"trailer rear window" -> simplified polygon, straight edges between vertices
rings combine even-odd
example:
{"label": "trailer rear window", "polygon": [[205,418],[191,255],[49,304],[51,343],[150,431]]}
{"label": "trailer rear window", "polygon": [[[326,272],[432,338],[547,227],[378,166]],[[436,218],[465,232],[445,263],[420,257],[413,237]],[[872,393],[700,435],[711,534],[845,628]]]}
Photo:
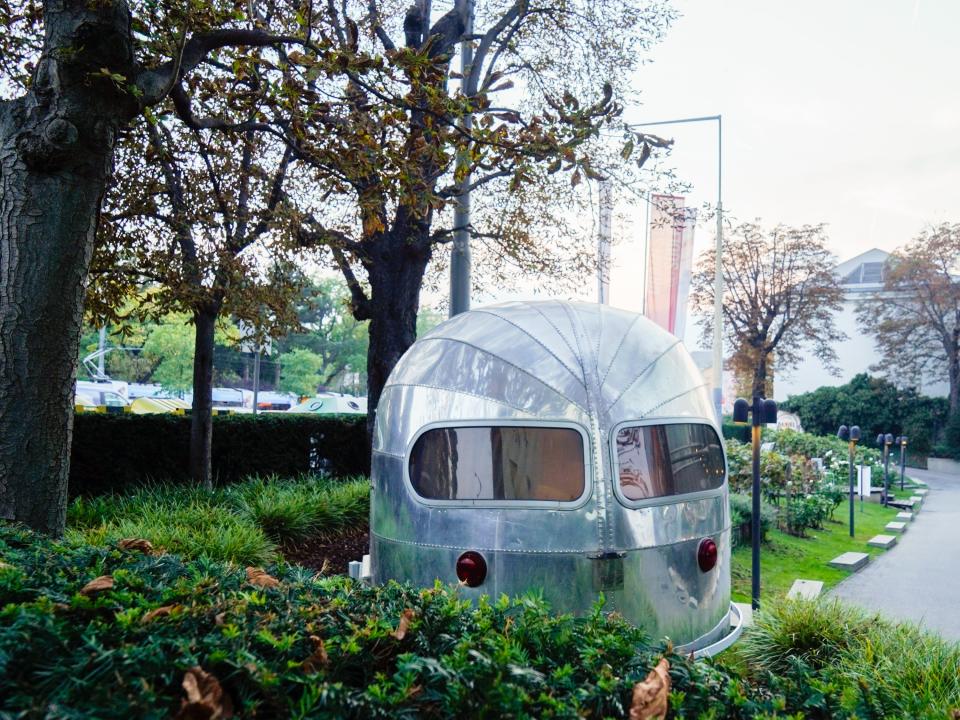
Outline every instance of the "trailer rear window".
{"label": "trailer rear window", "polygon": [[706,424],[673,423],[660,425],[630,426],[621,428],[616,435],[616,449],[618,458],[620,491],[625,499],[635,501],[715,489],[724,483],[725,465],[722,447],[714,429]]}
{"label": "trailer rear window", "polygon": [[585,488],[584,448],[582,435],[572,428],[546,427],[495,426],[491,427],[431,428],[418,438],[410,454],[409,471],[413,489],[424,498],[434,500],[476,501],[575,501],[583,495]]}

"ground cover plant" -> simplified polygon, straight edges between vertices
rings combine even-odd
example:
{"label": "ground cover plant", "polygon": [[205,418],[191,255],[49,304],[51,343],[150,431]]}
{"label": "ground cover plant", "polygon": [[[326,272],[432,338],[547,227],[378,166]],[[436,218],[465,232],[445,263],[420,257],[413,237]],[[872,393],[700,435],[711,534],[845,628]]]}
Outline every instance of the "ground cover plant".
{"label": "ground cover plant", "polygon": [[108,543],[131,537],[148,539],[153,545],[189,558],[203,558],[247,565],[260,565],[276,560],[278,551],[308,539],[333,538],[365,529],[369,510],[369,482],[364,478],[337,480],[303,476],[292,479],[254,477],[228,487],[207,491],[201,489],[164,485],[149,486],[129,493],[75,499],[68,509],[67,541],[75,545]]}
{"label": "ground cover plant", "polygon": [[960,700],[959,649],[906,625],[895,625],[835,604],[766,603],[743,641],[718,660],[695,661],[650,638],[598,604],[586,618],[554,614],[537,597],[486,599],[471,607],[453,587],[367,586],[340,575],[322,576],[285,563],[243,569],[206,559],[191,560],[161,553],[143,540],[97,546],[60,543],[8,525],[0,525],[0,717],[197,718],[259,717],[282,718],[527,717],[656,718],[841,718],[944,717]]}
{"label": "ground cover plant", "polygon": [[791,705],[802,702],[807,718],[850,717],[853,713],[862,718],[934,718],[957,717],[960,704],[960,645],[947,642],[908,623],[896,623],[832,600],[792,600],[764,605],[727,662],[741,660],[741,669],[758,682],[785,696]]}
{"label": "ground cover plant", "polygon": [[695,662],[649,640],[642,631],[600,608],[584,619],[554,614],[535,597],[483,601],[473,608],[452,588],[415,589],[394,584],[371,588],[341,576],[319,576],[287,564],[243,569],[205,559],[187,561],[136,542],[100,546],[63,544],[8,526],[0,526],[0,694],[3,717],[228,717],[227,709],[240,717],[627,717],[636,687],[666,657],[673,691],[662,699],[672,707],[671,717],[774,717],[779,701],[711,663]]}

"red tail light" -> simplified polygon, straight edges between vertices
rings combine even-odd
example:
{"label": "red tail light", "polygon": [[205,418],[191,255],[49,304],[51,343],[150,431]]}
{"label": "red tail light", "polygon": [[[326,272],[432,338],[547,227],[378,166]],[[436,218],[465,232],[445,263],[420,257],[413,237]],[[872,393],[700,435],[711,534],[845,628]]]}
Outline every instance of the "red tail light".
{"label": "red tail light", "polygon": [[487,570],[486,561],[480,553],[473,551],[467,551],[458,558],[456,565],[456,571],[458,579],[470,587],[476,587],[482,584],[486,578]]}
{"label": "red tail light", "polygon": [[706,573],[713,569],[716,564],[718,556],[718,547],[713,539],[708,538],[701,541],[698,547],[697,556],[698,565],[702,572]]}

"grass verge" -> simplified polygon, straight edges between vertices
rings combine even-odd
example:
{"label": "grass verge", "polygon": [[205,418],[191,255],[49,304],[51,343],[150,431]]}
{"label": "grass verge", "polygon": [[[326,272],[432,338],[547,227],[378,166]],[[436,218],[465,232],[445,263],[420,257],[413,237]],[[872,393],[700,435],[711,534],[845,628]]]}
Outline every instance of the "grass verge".
{"label": "grass verge", "polygon": [[[834,513],[821,530],[809,530],[807,538],[796,537],[776,529],[770,529],[767,542],[761,546],[761,599],[772,599],[784,597],[796,579],[820,580],[824,582],[824,589],[834,586],[850,574],[828,566],[829,561],[846,551],[867,552],[873,557],[886,551],[866,545],[867,541],[875,535],[884,533],[884,526],[893,519],[898,511],[875,503],[867,502],[855,507],[855,538],[849,536],[849,505],[845,502]],[[749,602],[751,591],[751,546],[737,547],[732,553],[732,598],[739,602]]]}

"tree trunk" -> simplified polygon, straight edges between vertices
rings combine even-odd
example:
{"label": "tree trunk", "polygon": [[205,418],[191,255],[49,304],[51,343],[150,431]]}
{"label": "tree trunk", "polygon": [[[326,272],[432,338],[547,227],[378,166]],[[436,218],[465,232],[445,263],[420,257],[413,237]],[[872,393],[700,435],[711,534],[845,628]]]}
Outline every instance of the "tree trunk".
{"label": "tree trunk", "polygon": [[206,306],[193,312],[196,332],[195,339],[190,448],[190,471],[193,481],[207,490],[212,490],[212,409],[213,365],[215,329],[219,306]]}
{"label": "tree trunk", "polygon": [[421,286],[430,255],[430,250],[416,250],[423,245],[411,239],[396,243],[369,267],[371,317],[369,327],[369,342],[367,359],[368,439],[372,438],[375,420],[375,411],[388,376],[400,358],[416,339],[416,324]]}
{"label": "tree trunk", "polygon": [[767,375],[768,371],[767,362],[768,357],[766,353],[760,352],[754,371],[752,383],[752,396],[766,397],[767,391]]}
{"label": "tree trunk", "polygon": [[64,530],[76,370],[85,284],[93,247],[99,208],[110,167],[118,125],[133,113],[110,79],[94,76],[105,66],[116,72],[133,72],[128,12],[125,3],[66,1],[44,3],[44,46],[29,93],[16,100],[0,103],[0,518],[18,521],[43,532],[58,535]]}

